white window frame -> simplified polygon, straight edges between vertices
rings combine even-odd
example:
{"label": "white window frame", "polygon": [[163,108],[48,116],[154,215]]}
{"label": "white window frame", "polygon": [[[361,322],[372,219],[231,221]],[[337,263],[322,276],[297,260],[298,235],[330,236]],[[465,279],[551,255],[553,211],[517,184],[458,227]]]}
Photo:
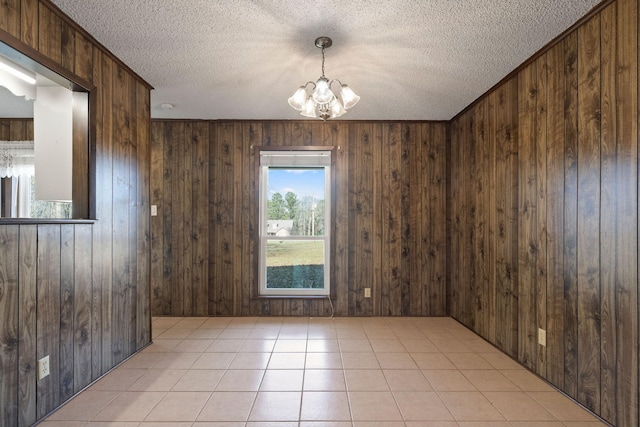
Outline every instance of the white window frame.
{"label": "white window frame", "polygon": [[[260,235],[259,240],[260,253],[259,264],[259,296],[307,297],[330,296],[331,238],[331,201],[332,197],[331,190],[331,169],[332,151],[324,150],[292,150],[260,151],[259,194]],[[324,168],[324,213],[325,223],[323,236],[271,236],[267,235],[268,177],[270,168],[286,169],[291,168]],[[324,288],[307,289],[303,288],[267,288],[266,279],[267,265],[266,252],[267,244],[269,240],[282,241],[309,240],[324,241]]]}

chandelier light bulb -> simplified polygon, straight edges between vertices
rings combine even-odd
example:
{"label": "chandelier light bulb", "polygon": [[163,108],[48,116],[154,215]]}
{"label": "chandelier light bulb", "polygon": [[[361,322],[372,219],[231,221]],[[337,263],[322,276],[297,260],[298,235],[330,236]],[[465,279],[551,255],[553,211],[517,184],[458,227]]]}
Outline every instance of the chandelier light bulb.
{"label": "chandelier light bulb", "polygon": [[350,88],[345,84],[341,85],[340,94],[343,104],[344,108],[348,109],[352,107],[357,104],[360,99],[360,96],[356,95],[351,88]]}
{"label": "chandelier light bulb", "polygon": [[309,96],[306,101],[302,109],[300,114],[303,116],[312,118],[316,118],[316,104],[313,100],[311,96]]}
{"label": "chandelier light bulb", "polygon": [[293,96],[288,99],[288,102],[291,107],[299,111],[300,111],[304,108],[307,96],[305,86],[300,86]]}
{"label": "chandelier light bulb", "polygon": [[333,97],[335,96],[331,90],[329,85],[329,81],[324,77],[320,77],[316,83],[316,87],[313,93],[313,99],[316,103],[320,104],[324,104],[330,102]]}
{"label": "chandelier light bulb", "polygon": [[340,102],[336,99],[334,99],[334,100],[331,104],[331,118],[336,118],[341,116],[345,114],[346,110]]}

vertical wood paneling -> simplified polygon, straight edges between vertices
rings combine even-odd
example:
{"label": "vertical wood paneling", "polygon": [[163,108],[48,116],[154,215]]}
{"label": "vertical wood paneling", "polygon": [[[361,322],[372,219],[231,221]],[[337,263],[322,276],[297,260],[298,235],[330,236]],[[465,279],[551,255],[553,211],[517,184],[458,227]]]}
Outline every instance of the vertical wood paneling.
{"label": "vertical wood paneling", "polygon": [[20,0],[8,0],[0,3],[0,28],[2,28],[13,36],[19,39],[20,33]]}
{"label": "vertical wood paneling", "polygon": [[[509,85],[508,81],[481,99],[452,121],[449,214],[450,264],[459,263],[461,271],[450,271],[451,314],[535,371],[613,425],[634,426],[638,425],[638,24],[637,0],[613,1],[517,72],[518,88],[504,92],[513,107],[509,109],[518,132],[513,134],[514,148],[510,157],[518,159],[509,173],[501,147],[500,117],[493,118],[497,95]],[[478,157],[477,143],[492,144],[470,128],[471,117],[477,117],[488,101],[491,135],[496,141],[491,177],[497,182],[516,182],[514,193],[519,200],[517,213],[509,222],[518,232],[515,238],[503,238],[505,196],[496,194],[488,208],[494,214],[489,259],[496,280],[479,280],[473,259],[481,259],[480,246],[474,246],[470,254],[463,249],[471,242],[465,223],[470,219],[488,215],[474,198],[474,216],[465,211],[470,186],[465,177]],[[467,282],[491,290],[495,286],[497,303],[495,313],[478,304],[467,296]],[[546,347],[537,344],[537,328],[546,329]],[[508,300],[517,298],[517,309],[507,314]],[[511,292],[501,284],[511,276],[515,291]],[[503,259],[513,259],[514,269],[501,267]],[[462,254],[457,259],[454,253],[457,247]],[[488,321],[488,327],[477,322]]]}
{"label": "vertical wood paneling", "polygon": [[[193,265],[192,278],[194,285],[193,315],[203,316],[208,314],[208,299],[200,297],[207,294],[209,279],[208,269],[209,257],[208,246],[209,224],[209,126],[204,122],[200,122],[194,125],[192,137],[192,169],[193,173],[192,188],[193,199],[192,203],[194,216],[192,225]],[[243,196],[249,201],[250,194],[247,187]]]}
{"label": "vertical wood paneling", "polygon": [[616,240],[615,289],[616,336],[615,391],[615,423],[619,425],[636,425],[640,424],[639,405],[639,366],[638,345],[628,345],[639,341],[638,318],[638,259],[638,233],[640,229],[638,213],[638,96],[638,47],[638,2],[633,0],[617,0],[617,31],[616,35],[617,61],[616,103],[617,107],[616,122],[617,143],[616,150],[617,217],[615,234]]}
{"label": "vertical wood paneling", "polygon": [[30,426],[37,420],[36,401],[36,366],[35,362],[37,351],[37,261],[37,225],[20,225],[19,232],[19,303],[18,321],[20,334],[19,346],[18,375],[19,382],[18,393],[18,412],[17,425],[22,426]]}
{"label": "vertical wood paneling", "polygon": [[[14,396],[12,410],[1,412],[12,418],[2,425],[32,425],[67,399],[150,341],[148,218],[150,156],[149,86],[123,66],[116,66],[117,60],[48,1],[28,0],[11,0],[0,3],[0,29],[40,52],[69,75],[76,75],[94,85],[92,93],[95,123],[91,123],[92,149],[95,155],[96,224],[65,224],[3,225],[13,233],[19,233],[19,244],[11,255],[18,254],[19,294],[17,310],[0,310],[3,315],[15,317],[7,326],[19,324],[16,344],[20,350],[15,371],[18,376],[18,383],[9,393]],[[0,137],[4,139],[34,139],[31,120],[1,119]],[[35,370],[36,359],[46,355],[51,357],[51,376],[36,382]],[[6,379],[15,378],[7,373]]]}
{"label": "vertical wood paneling", "polygon": [[453,265],[459,265],[460,259],[460,246],[462,242],[460,234],[460,217],[462,212],[460,208],[460,190],[461,188],[459,174],[463,168],[460,157],[460,146],[461,132],[460,128],[462,120],[461,118],[451,123],[450,134],[450,146],[448,154],[448,162],[447,203],[448,207],[447,214],[447,237],[448,241],[447,250],[447,258],[449,261],[447,264],[447,313],[462,322],[461,307],[464,305],[460,297],[460,290],[462,285],[462,281],[460,275],[461,268],[454,268]]}
{"label": "vertical wood paneling", "polygon": [[150,141],[151,137],[150,122],[150,93],[142,83],[134,81],[135,87],[135,108],[136,126],[131,138],[136,141],[134,162],[138,176],[132,193],[136,194],[137,203],[130,207],[133,214],[137,216],[135,245],[137,250],[136,263],[137,276],[135,280],[136,286],[132,286],[132,291],[137,292],[136,299],[136,305],[137,311],[131,321],[136,323],[135,344],[130,351],[134,351],[143,347],[151,341],[150,278],[150,250],[151,246],[150,215],[151,196],[150,191],[150,162],[151,150]]}
{"label": "vertical wood paneling", "polygon": [[601,382],[601,412],[605,418],[615,422],[616,416],[615,397],[616,353],[617,349],[615,328],[616,314],[615,299],[616,285],[615,287],[616,239],[615,232],[617,216],[616,166],[616,80],[616,5],[614,4],[601,12],[601,105],[600,183],[601,187],[600,204],[600,237],[601,241],[600,268],[601,285],[600,290],[601,309],[600,324],[601,340],[600,344]]}
{"label": "vertical wood paneling", "polygon": [[537,306],[536,302],[537,284],[537,265],[536,256],[538,249],[537,245],[536,182],[537,149],[536,144],[537,116],[536,112],[538,91],[537,82],[538,60],[530,65],[519,74],[519,103],[518,107],[519,115],[518,128],[519,142],[518,152],[519,156],[519,192],[520,206],[518,227],[519,255],[519,333],[519,345],[518,360],[530,369],[535,369],[537,356]]}
{"label": "vertical wood paneling", "polygon": [[33,140],[33,119],[21,119],[7,118],[5,119],[0,119],[0,140],[9,141],[18,141]]}
{"label": "vertical wood paneling", "polygon": [[[536,251],[535,258],[535,272],[536,290],[535,299],[536,303],[535,332],[535,337],[538,337],[538,328],[547,329],[547,244],[547,208],[546,204],[547,162],[547,111],[548,83],[547,79],[548,67],[545,54],[538,59],[537,75],[536,122],[535,167],[536,173],[535,196],[536,231],[535,238]],[[546,376],[546,347],[536,343],[535,371],[542,376]]]}
{"label": "vertical wood paneling", "polygon": [[[289,145],[336,146],[334,168],[334,252],[332,278],[335,315],[372,315],[442,315],[446,313],[445,275],[446,271],[446,183],[445,179],[447,123],[418,123],[412,124],[363,122],[327,124],[323,123],[153,121],[152,176],[162,177],[162,183],[153,184],[153,198],[160,201],[159,212],[164,213],[162,220],[152,222],[152,265],[151,269],[155,278],[163,268],[176,271],[162,277],[163,283],[153,285],[153,309],[169,315],[164,309],[175,305],[180,297],[160,291],[174,285],[169,277],[183,277],[184,263],[176,261],[176,245],[190,246],[195,253],[197,243],[168,225],[187,215],[194,215],[195,204],[208,206],[208,246],[204,247],[208,263],[206,287],[196,284],[194,272],[190,283],[182,282],[180,287],[192,295],[193,302],[208,301],[204,315],[227,315],[318,316],[331,314],[331,305],[320,299],[258,299],[254,272],[257,261],[255,229],[258,225],[255,217],[257,186],[255,151],[250,147],[261,145]],[[184,144],[196,144],[190,139],[201,122],[205,126],[203,151],[209,162],[200,169],[191,163],[192,207],[188,213],[173,204],[170,192],[175,195],[173,176],[180,175],[188,163],[175,159],[177,149],[184,150]],[[372,288],[372,298],[364,298],[365,287]],[[196,258],[192,256],[191,272],[198,268]],[[192,216],[190,229],[195,232],[196,217]],[[171,250],[167,249],[167,233],[171,236]],[[177,126],[192,129],[185,132],[175,130]],[[201,223],[207,210],[198,213]],[[428,266],[417,277],[415,270]],[[423,171],[423,164],[430,167],[428,174]],[[200,185],[208,177],[207,188]]]}
{"label": "vertical wood paneling", "polygon": [[97,213],[99,220],[97,227],[97,234],[94,246],[94,254],[99,254],[98,271],[98,283],[100,283],[101,297],[100,307],[102,316],[101,335],[102,348],[101,361],[101,372],[107,371],[109,367],[115,365],[113,348],[114,334],[114,325],[112,320],[115,316],[113,309],[114,291],[112,261],[114,254],[114,211],[113,198],[114,186],[113,182],[114,160],[114,134],[113,127],[115,112],[112,104],[113,94],[113,82],[114,62],[104,54],[95,54],[98,65],[93,71],[100,73],[93,78],[100,78],[101,89],[98,101],[98,122],[97,136],[103,142],[96,147],[97,157],[96,185],[103,196],[97,199]]}
{"label": "vertical wood paneling", "polygon": [[[166,285],[170,288],[171,300],[171,314],[178,316],[185,314],[185,284],[183,280],[184,272],[180,267],[183,261],[184,255],[183,249],[186,243],[182,237],[185,233],[182,211],[182,205],[185,192],[185,176],[188,172],[184,170],[184,174],[175,174],[165,175],[165,209],[163,209],[165,216],[165,253],[169,255],[164,260],[171,279]],[[175,123],[170,129],[166,136],[169,141],[184,141],[181,145],[173,144],[169,150],[165,152],[166,168],[173,170],[182,170],[184,155],[184,146],[188,144],[188,139],[185,140],[185,129],[183,123]]]}
{"label": "vertical wood paneling", "polygon": [[61,238],[59,225],[42,225],[38,227],[37,238],[38,242],[37,251],[37,261],[38,265],[37,276],[37,360],[49,355],[50,359],[50,365],[51,375],[40,380],[37,385],[37,417],[41,418],[60,404],[60,388],[61,362],[60,343],[61,267],[60,262],[50,262],[61,259]]}
{"label": "vertical wood paneling", "polygon": [[[335,215],[333,228],[335,249],[334,266],[333,296],[335,299],[335,308],[337,313],[348,313],[349,287],[349,233],[344,231],[349,229],[349,202],[350,198],[349,163],[349,154],[351,145],[348,136],[348,127],[332,124],[329,129],[324,129],[328,132],[327,139],[327,145],[338,147],[334,167],[335,182],[344,184],[334,186]],[[380,179],[379,168],[374,167],[374,174],[375,178],[374,191],[377,184],[379,192]],[[378,275],[376,286],[373,291],[379,294],[380,290],[380,284]],[[374,201],[379,205],[380,199],[374,192]],[[380,245],[380,239],[376,233],[376,244]],[[380,303],[374,303],[378,308]]]}
{"label": "vertical wood paneling", "polygon": [[578,348],[581,355],[578,360],[578,400],[588,408],[598,412],[600,408],[600,325],[601,318],[600,295],[600,238],[599,234],[600,216],[600,70],[600,17],[596,17],[578,29],[578,213],[577,223],[578,227],[578,271]]}
{"label": "vertical wood paneling", "polygon": [[75,299],[74,290],[74,265],[75,245],[74,226],[69,224],[60,225],[60,312],[59,323],[60,333],[58,338],[59,342],[59,353],[57,356],[59,360],[60,402],[67,400],[73,395],[74,389],[74,350],[73,346],[74,336],[74,303]]}
{"label": "vertical wood paneling", "polygon": [[418,289],[420,277],[415,277],[418,284],[412,288],[411,282],[412,274],[415,269],[415,264],[410,262],[413,250],[411,243],[416,232],[415,221],[412,220],[411,209],[411,190],[412,186],[419,187],[412,174],[410,150],[416,146],[415,133],[415,124],[403,124],[401,128],[401,190],[400,194],[401,198],[400,203],[401,227],[401,260],[399,272],[400,274],[400,315],[407,315],[412,313],[411,299],[420,300],[416,297],[422,296]]}
{"label": "vertical wood paneling", "polygon": [[89,385],[92,380],[92,306],[93,290],[91,285],[92,271],[91,265],[92,253],[92,227],[88,225],[74,225],[74,251],[73,292],[74,296],[73,313],[73,394],[77,393]]}
{"label": "vertical wood paneling", "polygon": [[[112,188],[113,218],[113,252],[111,266],[112,270],[113,290],[111,327],[112,337],[111,345],[114,362],[119,363],[129,354],[130,330],[130,310],[131,304],[129,283],[131,278],[130,251],[129,204],[131,199],[130,188],[130,135],[131,117],[127,107],[130,82],[122,68],[117,66],[112,69],[113,87],[113,118],[112,127],[114,161],[113,162]],[[124,328],[121,323],[124,318],[127,322]]]}
{"label": "vertical wood paneling", "polygon": [[19,296],[19,228],[0,224],[0,359],[2,363],[0,367],[0,419],[3,425],[13,425],[18,418],[18,396],[17,392],[19,381],[19,326],[18,322]]}
{"label": "vertical wood paneling", "polygon": [[39,24],[38,28],[39,32],[38,37],[39,43],[38,48],[39,52],[43,54],[59,64],[61,64],[62,60],[63,41],[62,38],[62,19],[56,15],[46,3],[38,2],[39,6],[38,8]]}
{"label": "vertical wood paneling", "polygon": [[564,111],[565,77],[563,70],[564,58],[564,44],[558,43],[546,55],[548,86],[547,121],[547,136],[548,140],[547,161],[547,189],[546,193],[547,207],[546,225],[547,229],[547,250],[546,254],[547,272],[547,307],[546,327],[547,335],[546,358],[547,365],[546,378],[554,384],[564,384],[564,303],[564,284],[563,279],[564,257],[564,200],[565,180],[564,157],[564,134],[565,130]]}
{"label": "vertical wood paneling", "polygon": [[20,36],[21,40],[34,49],[38,49],[39,39],[39,29],[41,25],[39,18],[39,9],[40,1],[36,0],[21,0],[21,29]]}
{"label": "vertical wood paneling", "polygon": [[571,397],[576,398],[577,394],[578,378],[577,364],[578,354],[578,304],[577,253],[578,231],[577,220],[578,200],[578,94],[577,31],[573,31],[565,40],[565,125],[565,182],[564,197],[565,201],[564,216],[564,267],[565,329],[565,381],[563,390]]}
{"label": "vertical wood paneling", "polygon": [[[151,203],[157,207],[158,211],[157,216],[151,218],[151,241],[150,248],[151,268],[150,272],[151,290],[151,312],[156,315],[169,314],[170,310],[167,308],[170,302],[170,298],[163,297],[167,280],[164,280],[164,214],[166,207],[164,196],[167,192],[163,191],[164,185],[164,175],[165,171],[164,162],[164,147],[171,144],[165,144],[164,137],[164,128],[154,126],[151,130],[151,166],[150,179]],[[204,162],[208,162],[207,158]]]}

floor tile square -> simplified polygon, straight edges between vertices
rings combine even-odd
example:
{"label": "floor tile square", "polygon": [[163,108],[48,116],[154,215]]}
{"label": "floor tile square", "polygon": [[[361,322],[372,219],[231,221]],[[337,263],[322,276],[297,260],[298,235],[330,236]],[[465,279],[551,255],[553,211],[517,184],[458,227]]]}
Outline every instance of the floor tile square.
{"label": "floor tile square", "polygon": [[171,392],[167,393],[157,405],[153,409],[145,419],[145,421],[194,421],[207,401],[211,393],[207,392]]}
{"label": "floor tile square", "polygon": [[167,394],[163,392],[147,391],[145,392],[122,392],[91,420],[94,421],[142,421],[160,401]]}
{"label": "floor tile square", "polygon": [[236,355],[236,353],[201,353],[191,367],[191,369],[227,369]]}
{"label": "floor tile square", "polygon": [[449,359],[441,353],[413,353],[409,353],[419,369],[428,370],[456,369]]}
{"label": "floor tile square", "polygon": [[225,372],[224,370],[190,370],[185,373],[172,388],[171,391],[180,391],[184,392],[193,391],[214,391],[220,380],[223,376]]}
{"label": "floor tile square", "polygon": [[389,387],[382,370],[344,370],[345,374],[347,390],[352,391],[388,391]]}
{"label": "floor tile square", "polygon": [[346,392],[303,392],[300,420],[323,420],[330,421],[351,420],[348,397]]}
{"label": "floor tile square", "polygon": [[249,417],[249,421],[296,421],[299,419],[302,392],[259,392]]}
{"label": "floor tile square", "polygon": [[187,371],[185,370],[149,370],[130,386],[128,390],[133,391],[147,392],[148,391],[169,391]]}
{"label": "floor tile square", "polygon": [[98,391],[88,390],[79,394],[57,411],[47,418],[47,420],[55,421],[59,420],[72,421],[87,421],[91,419],[117,397],[119,393],[111,391]]}
{"label": "floor tile square", "polygon": [[352,412],[352,419],[355,421],[387,421],[402,420],[402,416],[397,406],[394,397],[390,392],[354,391],[348,393]]}
{"label": "floor tile square", "polygon": [[374,352],[370,344],[368,339],[339,339],[339,344],[341,352],[346,353],[350,353],[357,352],[355,353],[366,352]]}
{"label": "floor tile square", "polygon": [[419,369],[416,363],[408,353],[376,353],[376,357],[382,369],[413,369],[417,370]]}
{"label": "floor tile square", "polygon": [[284,353],[306,352],[307,340],[299,339],[278,339],[275,343],[274,352]]}
{"label": "floor tile square", "polygon": [[483,369],[479,370],[461,370],[462,374],[480,391],[514,391],[516,392],[521,391],[519,387],[497,370],[486,370]]}
{"label": "floor tile square", "polygon": [[232,369],[226,371],[216,387],[216,391],[257,391],[261,383],[265,370],[230,370]]}
{"label": "floor tile square", "polygon": [[238,353],[229,366],[229,369],[266,369],[272,353]]}
{"label": "floor tile square", "polygon": [[389,386],[392,391],[433,391],[433,389],[420,370],[384,370],[383,372]]}
{"label": "floor tile square", "polygon": [[554,391],[550,392],[528,392],[528,394],[542,406],[559,420],[567,422],[598,422],[598,420],[586,410],[559,393]]}
{"label": "floor tile square", "polygon": [[531,397],[524,392],[503,391],[501,392],[483,392],[484,396],[495,406],[508,421],[556,421],[555,417],[545,409]]}
{"label": "floor tile square", "polygon": [[306,369],[342,369],[342,358],[340,353],[307,353],[306,357],[305,366]]}
{"label": "floor tile square", "polygon": [[304,369],[305,365],[305,353],[272,353],[268,366],[268,369]]}
{"label": "floor tile square", "polygon": [[247,339],[240,348],[239,352],[260,353],[268,353],[272,352],[275,344],[276,340],[272,339]]}
{"label": "floor tile square", "polygon": [[260,387],[260,391],[301,391],[303,382],[304,372],[303,370],[267,370],[264,376]]}
{"label": "floor tile square", "polygon": [[389,352],[398,353],[407,352],[399,339],[370,339],[370,344],[374,352],[378,353]]}
{"label": "floor tile square", "polygon": [[208,352],[230,352],[234,353],[239,352],[241,348],[245,341],[241,339],[216,339],[211,343],[205,351]]}
{"label": "floor tile square", "polygon": [[495,407],[479,392],[442,392],[439,394],[440,398],[457,421],[501,421],[505,419]]}
{"label": "floor tile square", "polygon": [[342,391],[346,390],[346,385],[343,370],[315,370],[306,370],[304,373],[304,391]]}
{"label": "floor tile square", "polygon": [[406,351],[410,353],[435,353],[439,351],[432,342],[425,338],[420,339],[402,339],[401,342]]}
{"label": "floor tile square", "polygon": [[342,361],[344,369],[380,369],[380,365],[374,353],[342,353]]}
{"label": "floor tile square", "polygon": [[458,369],[494,369],[491,364],[481,357],[475,353],[445,353],[445,355],[454,365]]}
{"label": "floor tile square", "polygon": [[478,391],[475,387],[459,370],[423,370],[422,372],[435,391]]}
{"label": "floor tile square", "polygon": [[337,339],[309,339],[307,343],[307,353],[314,353],[318,352],[323,353],[336,353],[340,352],[340,348]]}
{"label": "floor tile square", "polygon": [[255,399],[257,393],[253,392],[214,392],[205,404],[197,418],[197,422],[208,421],[228,422],[231,421],[245,421],[247,420]]}
{"label": "floor tile square", "polygon": [[435,392],[398,391],[393,393],[397,404],[405,420],[420,421],[441,421],[454,420],[453,416]]}

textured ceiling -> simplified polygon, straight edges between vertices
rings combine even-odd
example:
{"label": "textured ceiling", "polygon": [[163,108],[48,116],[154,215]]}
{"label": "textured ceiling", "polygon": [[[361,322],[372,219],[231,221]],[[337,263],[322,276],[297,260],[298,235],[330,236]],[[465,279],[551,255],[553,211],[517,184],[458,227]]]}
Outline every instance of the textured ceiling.
{"label": "textured ceiling", "polygon": [[[151,97],[153,118],[226,119],[294,119],[303,118],[286,103],[297,87],[309,80],[316,80],[321,74],[321,51],[313,45],[315,38],[324,34],[334,40],[333,46],[326,50],[326,77],[340,79],[361,96],[361,101],[342,118],[347,119],[378,120],[446,120],[451,118],[595,6],[600,0],[327,0],[323,1],[263,0],[52,0],[60,8],[154,87]],[[161,103],[174,103],[175,109],[162,110]]]}

